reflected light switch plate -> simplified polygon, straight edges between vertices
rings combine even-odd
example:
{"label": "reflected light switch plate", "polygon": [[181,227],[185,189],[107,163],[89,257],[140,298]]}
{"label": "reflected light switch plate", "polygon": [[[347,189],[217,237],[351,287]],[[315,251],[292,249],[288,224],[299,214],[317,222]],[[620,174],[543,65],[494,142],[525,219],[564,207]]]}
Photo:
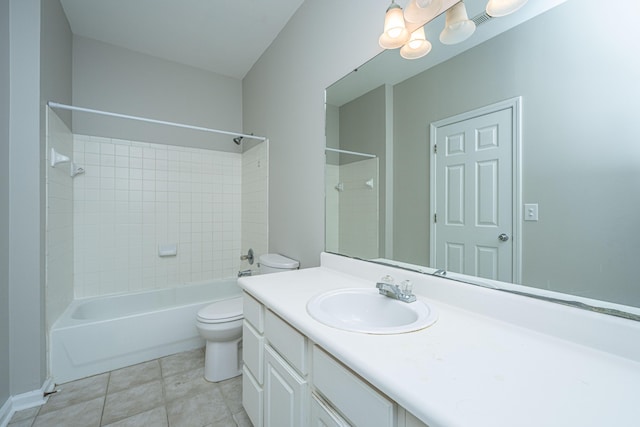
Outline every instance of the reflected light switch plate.
{"label": "reflected light switch plate", "polygon": [[525,204],[524,207],[524,220],[527,221],[538,221],[538,204]]}

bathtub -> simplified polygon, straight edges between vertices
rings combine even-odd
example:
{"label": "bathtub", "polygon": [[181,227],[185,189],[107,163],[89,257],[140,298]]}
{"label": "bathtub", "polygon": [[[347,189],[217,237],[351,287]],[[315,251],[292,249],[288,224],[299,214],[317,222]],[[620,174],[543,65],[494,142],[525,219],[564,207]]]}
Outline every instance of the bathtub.
{"label": "bathtub", "polygon": [[203,346],[204,342],[198,334],[195,324],[197,311],[211,302],[241,296],[241,291],[234,278],[218,281],[188,285],[177,288],[165,289],[136,293],[74,300],[52,327],[50,333],[50,374],[58,384],[82,378]]}

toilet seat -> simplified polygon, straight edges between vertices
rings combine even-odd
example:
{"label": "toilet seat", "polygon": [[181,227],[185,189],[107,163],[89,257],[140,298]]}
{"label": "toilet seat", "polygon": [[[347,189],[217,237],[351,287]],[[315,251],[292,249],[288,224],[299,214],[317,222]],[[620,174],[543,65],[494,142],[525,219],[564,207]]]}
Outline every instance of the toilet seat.
{"label": "toilet seat", "polygon": [[199,310],[197,314],[197,321],[204,323],[223,323],[241,319],[243,318],[243,297],[232,298],[232,299],[217,301]]}

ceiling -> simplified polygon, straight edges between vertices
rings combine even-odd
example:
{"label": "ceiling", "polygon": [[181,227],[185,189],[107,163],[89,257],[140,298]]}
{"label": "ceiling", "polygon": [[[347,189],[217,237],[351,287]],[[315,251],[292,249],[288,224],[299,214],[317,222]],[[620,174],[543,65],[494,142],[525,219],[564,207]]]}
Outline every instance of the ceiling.
{"label": "ceiling", "polygon": [[203,69],[234,78],[242,79],[273,41],[304,0],[98,0],[60,0],[72,31],[76,35],[94,39],[142,53]]}

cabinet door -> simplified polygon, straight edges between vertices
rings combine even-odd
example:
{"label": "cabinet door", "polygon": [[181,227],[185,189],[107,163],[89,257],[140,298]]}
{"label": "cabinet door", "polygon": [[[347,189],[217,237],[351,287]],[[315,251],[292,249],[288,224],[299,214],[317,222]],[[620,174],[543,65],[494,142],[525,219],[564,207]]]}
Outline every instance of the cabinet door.
{"label": "cabinet door", "polygon": [[310,412],[311,420],[310,427],[349,427],[351,426],[327,404],[320,398],[314,394],[312,394]]}
{"label": "cabinet door", "polygon": [[264,411],[264,427],[297,427],[307,425],[305,420],[307,416],[306,403],[307,382],[296,373],[294,369],[269,346],[265,346]]}
{"label": "cabinet door", "polygon": [[242,387],[242,404],[246,412],[254,427],[263,427],[263,389],[246,366],[243,366]]}

